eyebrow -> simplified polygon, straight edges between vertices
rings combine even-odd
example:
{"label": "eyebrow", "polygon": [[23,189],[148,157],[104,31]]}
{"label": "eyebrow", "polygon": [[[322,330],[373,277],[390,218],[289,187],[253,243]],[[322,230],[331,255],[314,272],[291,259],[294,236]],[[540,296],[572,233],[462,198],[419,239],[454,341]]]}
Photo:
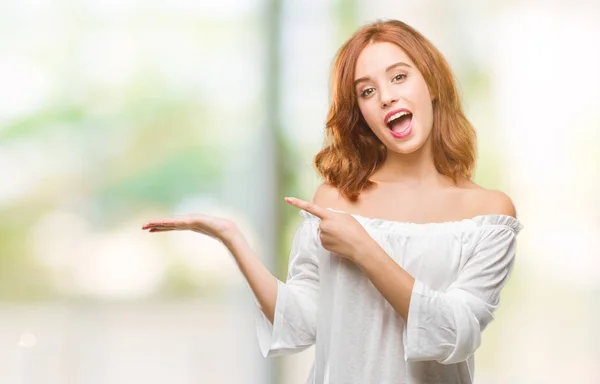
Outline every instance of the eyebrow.
{"label": "eyebrow", "polygon": [[[388,72],[393,69],[397,67],[404,66],[410,68],[412,67],[408,64],[403,62],[398,62],[388,66],[385,70],[385,72]],[[355,88],[359,83],[370,80],[370,77],[366,76],[355,80],[354,83]]]}

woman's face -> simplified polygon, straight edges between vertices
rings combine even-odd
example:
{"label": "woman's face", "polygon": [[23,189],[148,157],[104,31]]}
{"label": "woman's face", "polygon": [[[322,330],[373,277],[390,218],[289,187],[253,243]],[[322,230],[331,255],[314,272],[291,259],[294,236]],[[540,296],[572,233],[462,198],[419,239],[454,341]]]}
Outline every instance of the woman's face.
{"label": "woman's face", "polygon": [[359,56],[356,64],[355,75],[355,90],[362,115],[370,128],[389,150],[399,153],[406,154],[411,153],[421,148],[428,138],[432,129],[433,119],[432,102],[428,87],[422,75],[408,56],[401,48],[394,44],[386,42],[377,42],[366,47]]}

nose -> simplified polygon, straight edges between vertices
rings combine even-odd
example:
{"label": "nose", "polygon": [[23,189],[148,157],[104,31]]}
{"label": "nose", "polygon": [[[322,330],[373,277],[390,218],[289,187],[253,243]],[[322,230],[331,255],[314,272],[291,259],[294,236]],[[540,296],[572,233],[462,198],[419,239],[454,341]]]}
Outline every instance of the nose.
{"label": "nose", "polygon": [[380,92],[380,101],[381,107],[385,109],[389,107],[398,101],[398,98],[389,91],[386,89],[381,89]]}

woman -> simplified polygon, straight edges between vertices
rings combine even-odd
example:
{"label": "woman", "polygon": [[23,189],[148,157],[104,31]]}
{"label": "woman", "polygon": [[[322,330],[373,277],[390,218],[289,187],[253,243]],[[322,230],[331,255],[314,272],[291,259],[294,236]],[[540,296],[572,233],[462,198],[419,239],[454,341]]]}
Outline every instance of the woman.
{"label": "woman", "polygon": [[485,189],[470,181],[475,163],[475,132],[463,113],[450,68],[440,53],[421,34],[400,21],[375,22],[360,29],[338,52],[332,72],[332,99],[326,126],[327,136],[325,147],[315,158],[316,168],[326,181],[318,188],[312,202],[286,197],[287,202],[301,209],[303,221],[293,242],[286,284],[278,280],[263,266],[232,221],[201,215],[152,221],[143,227],[151,232],[184,229],[194,230],[221,240],[230,250],[258,300],[257,329],[260,348],[265,357],[297,352],[316,343],[316,358],[308,383],[472,383],[474,379],[474,353],[480,344],[480,336],[498,306],[501,291],[511,272],[515,256],[516,236],[522,228],[510,198],[502,192]]}

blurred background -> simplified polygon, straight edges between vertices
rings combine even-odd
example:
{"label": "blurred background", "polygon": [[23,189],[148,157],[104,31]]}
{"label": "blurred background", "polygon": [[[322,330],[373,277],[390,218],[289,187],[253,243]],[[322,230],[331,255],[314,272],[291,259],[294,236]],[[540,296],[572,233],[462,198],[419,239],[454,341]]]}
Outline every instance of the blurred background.
{"label": "blurred background", "polygon": [[285,195],[309,199],[320,182],[312,166],[312,158],[321,147],[328,104],[328,76],[336,50],[359,26],[377,19],[399,18],[418,29],[440,49],[454,69],[468,116],[479,133],[479,161],[474,181],[487,188],[503,190],[513,198],[524,228],[519,237],[518,261],[492,325],[483,334],[483,344],[476,354],[476,383],[600,383],[600,75],[600,3],[596,0],[543,1],[489,0],[485,1],[283,0],[0,0],[0,383],[94,384],[145,383],[305,383],[315,353],[312,348],[298,355],[264,360],[259,352],[254,329],[254,298],[229,253],[219,242],[195,233],[148,234],[140,229],[149,219],[199,211],[236,220],[269,269],[285,282],[291,239],[302,217],[282,200]]}

